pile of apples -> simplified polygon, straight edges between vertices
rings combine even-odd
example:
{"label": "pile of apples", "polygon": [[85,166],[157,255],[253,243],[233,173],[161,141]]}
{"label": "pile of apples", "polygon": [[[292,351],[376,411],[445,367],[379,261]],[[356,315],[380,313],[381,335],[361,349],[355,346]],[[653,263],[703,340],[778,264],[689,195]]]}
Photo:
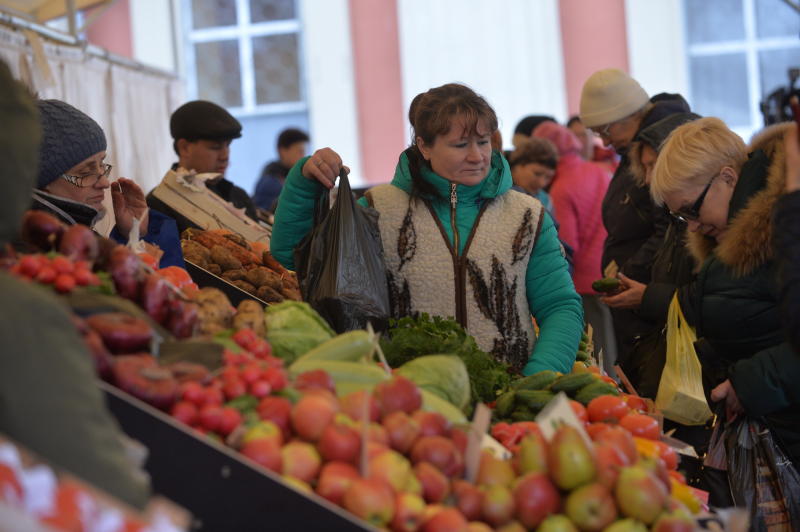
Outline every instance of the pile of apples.
{"label": "pile of apples", "polygon": [[[291,389],[297,394],[268,395],[257,400],[256,419],[234,419],[215,431],[254,463],[277,473],[293,487],[324,498],[376,527],[405,532],[561,530],[633,531],[644,530],[670,531],[693,530],[692,512],[677,496],[673,486],[681,480],[672,479],[664,459],[642,457],[632,434],[624,428],[606,423],[593,432],[594,441],[581,435],[575,427],[562,426],[548,443],[535,423],[528,422],[511,460],[500,458],[485,450],[481,453],[473,483],[464,479],[468,427],[454,426],[440,414],[421,410],[422,398],[416,384],[398,375],[377,385],[372,391],[362,390],[337,398],[331,377],[319,370],[298,376]],[[245,379],[244,371],[254,366],[234,360],[220,379]],[[208,399],[203,399],[194,426],[208,427]],[[202,393],[215,395],[209,404],[217,404],[219,386],[209,386]]]}

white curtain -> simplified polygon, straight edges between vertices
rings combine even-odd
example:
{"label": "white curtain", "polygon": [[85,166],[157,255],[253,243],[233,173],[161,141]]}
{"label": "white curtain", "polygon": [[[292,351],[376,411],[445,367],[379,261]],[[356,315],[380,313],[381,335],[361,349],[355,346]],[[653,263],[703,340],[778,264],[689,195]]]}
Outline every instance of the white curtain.
{"label": "white curtain", "polygon": [[[28,85],[40,98],[63,100],[83,111],[97,121],[105,132],[108,144],[107,162],[113,165],[111,180],[121,176],[133,179],[147,192],[158,184],[171,163],[176,160],[168,127],[170,113],[184,101],[183,86],[178,78],[113,63],[106,59],[89,54],[79,47],[49,43],[41,39],[42,55],[36,54],[36,37],[30,37],[31,33],[0,27],[0,59],[8,64],[13,75]],[[113,226],[113,216],[107,216],[99,231],[107,233]],[[107,196],[107,206],[111,214],[110,196]]]}

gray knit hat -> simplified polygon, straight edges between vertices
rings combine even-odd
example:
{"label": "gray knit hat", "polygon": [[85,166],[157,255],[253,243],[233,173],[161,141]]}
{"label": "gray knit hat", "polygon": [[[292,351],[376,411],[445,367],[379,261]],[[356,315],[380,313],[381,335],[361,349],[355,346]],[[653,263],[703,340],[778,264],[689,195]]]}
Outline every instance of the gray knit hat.
{"label": "gray knit hat", "polygon": [[68,170],[96,153],[106,150],[107,144],[103,130],[91,117],[67,103],[59,100],[41,100],[37,102],[42,130],[42,141],[39,153],[39,168],[37,187],[41,189],[57,179]]}

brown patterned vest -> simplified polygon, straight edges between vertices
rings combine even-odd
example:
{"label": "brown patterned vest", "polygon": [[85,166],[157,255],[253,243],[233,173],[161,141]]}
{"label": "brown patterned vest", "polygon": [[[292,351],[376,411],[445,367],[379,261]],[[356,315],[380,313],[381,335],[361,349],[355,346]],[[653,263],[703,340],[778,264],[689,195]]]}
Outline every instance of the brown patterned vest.
{"label": "brown patterned vest", "polygon": [[510,191],[484,204],[469,236],[462,257],[454,250],[440,221],[429,204],[420,198],[413,198],[394,185],[379,185],[366,193],[370,202],[380,214],[379,223],[388,273],[392,312],[397,318],[423,312],[428,314],[455,318],[476,339],[478,346],[519,371],[528,361],[535,342],[535,333],[532,323],[526,291],[526,273],[531,254],[540,229],[544,208],[538,200],[516,191]]}

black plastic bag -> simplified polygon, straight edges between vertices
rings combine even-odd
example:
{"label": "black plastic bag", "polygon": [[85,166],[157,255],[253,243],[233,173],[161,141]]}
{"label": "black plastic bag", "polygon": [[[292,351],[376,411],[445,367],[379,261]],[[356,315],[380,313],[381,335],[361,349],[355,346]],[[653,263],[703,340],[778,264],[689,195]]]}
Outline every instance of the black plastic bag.
{"label": "black plastic bag", "polygon": [[294,252],[295,264],[302,297],[338,332],[365,328],[370,322],[375,330],[384,330],[388,324],[389,310],[388,286],[378,222],[378,211],[357,205],[346,174],[343,170],[340,174],[338,197],[333,207],[329,209],[328,193],[316,205],[313,230],[299,243]]}
{"label": "black plastic bag", "polygon": [[770,431],[762,422],[752,418],[742,416],[725,426],[724,436],[728,465],[728,476],[732,493],[736,506],[746,507],[750,510],[751,530],[760,531],[783,531],[800,530],[800,477],[788,457],[776,443]]}

